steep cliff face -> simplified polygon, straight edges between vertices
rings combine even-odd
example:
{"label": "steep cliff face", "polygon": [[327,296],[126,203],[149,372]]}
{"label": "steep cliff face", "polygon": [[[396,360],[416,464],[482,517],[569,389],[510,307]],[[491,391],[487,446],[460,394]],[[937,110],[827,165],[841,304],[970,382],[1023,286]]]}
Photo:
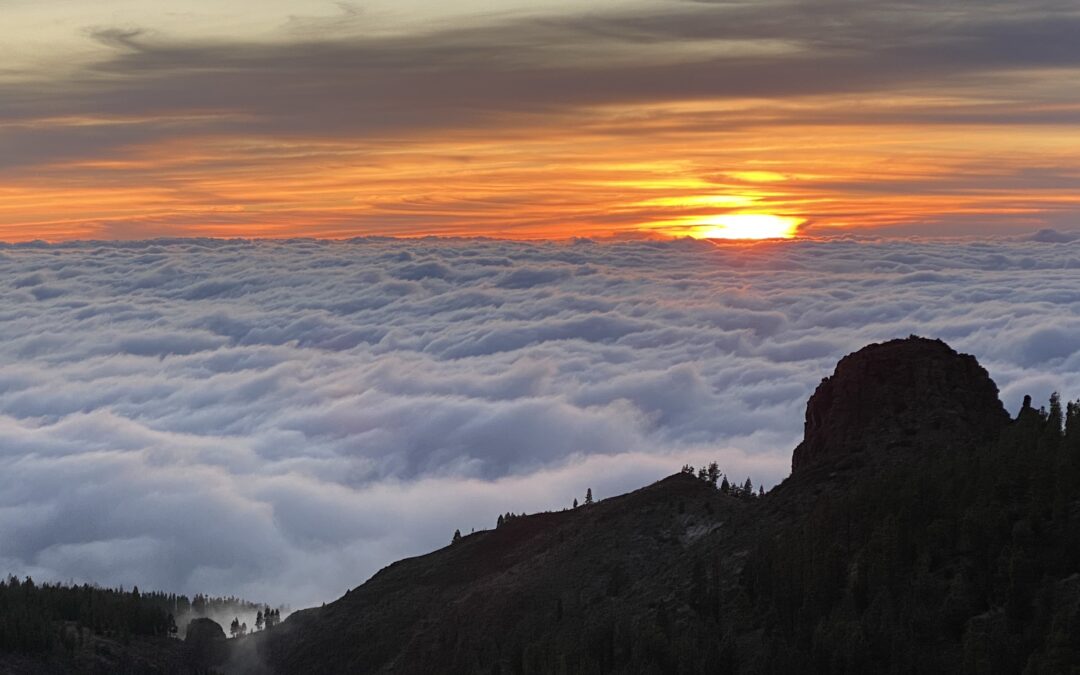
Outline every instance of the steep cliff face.
{"label": "steep cliff face", "polygon": [[905,448],[951,448],[959,444],[970,445],[992,440],[1009,422],[1009,417],[998,397],[998,388],[973,356],[958,353],[941,341],[912,336],[865,347],[843,358],[838,364],[833,375],[824,379],[807,404],[804,439],[794,452],[792,462],[793,473],[813,464],[863,452],[903,452]]}

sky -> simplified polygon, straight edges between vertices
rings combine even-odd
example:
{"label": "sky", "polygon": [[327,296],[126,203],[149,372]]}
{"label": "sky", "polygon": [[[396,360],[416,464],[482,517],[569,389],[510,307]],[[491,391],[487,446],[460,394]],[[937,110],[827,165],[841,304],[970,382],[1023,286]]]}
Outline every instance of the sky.
{"label": "sky", "polygon": [[680,470],[715,460],[732,479],[771,486],[789,474],[791,452],[801,437],[806,399],[842,356],[869,343],[915,334],[939,338],[979,359],[999,386],[1005,405],[1014,415],[1026,393],[1044,406],[1052,391],[1080,399],[1080,239],[1050,231],[995,241],[850,237],[719,244],[698,240],[530,242],[479,239],[235,240],[186,239],[131,242],[0,245],[0,574],[243,597],[300,607],[331,601],[392,561],[448,545],[453,532],[494,527],[498,514],[566,508],[591,488],[599,500],[637,488]]}
{"label": "sky", "polygon": [[716,460],[731,477],[771,486],[787,476],[808,396],[841,356],[869,343],[915,334],[944,339],[984,363],[1013,413],[1024,395],[1080,397],[1080,8],[1071,1],[689,0],[301,2],[297,0],[0,0],[0,573],[231,596],[300,607],[332,600],[392,561],[444,546],[454,531],[492,527],[499,513],[565,508],[591,488],[599,499],[631,490],[692,464]]}
{"label": "sky", "polygon": [[167,3],[160,0],[0,0],[0,241],[217,237],[490,236],[516,238],[815,235],[858,231],[875,236],[1007,236],[1044,229],[1074,230],[1080,208],[1080,7],[1069,0],[931,2],[927,0],[597,0],[581,2],[382,0],[361,3],[278,0]]}

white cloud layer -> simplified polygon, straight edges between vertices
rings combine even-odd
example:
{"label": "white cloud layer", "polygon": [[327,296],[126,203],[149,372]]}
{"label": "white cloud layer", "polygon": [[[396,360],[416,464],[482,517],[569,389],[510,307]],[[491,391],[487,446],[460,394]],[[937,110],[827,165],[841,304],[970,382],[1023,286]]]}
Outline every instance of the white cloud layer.
{"label": "white cloud layer", "polygon": [[808,395],[839,357],[865,344],[914,333],[940,338],[978,357],[998,383],[1013,412],[1026,392],[1043,402],[1053,390],[1080,397],[1080,240],[1041,236],[1027,241],[875,241],[851,239],[720,246],[692,241],[546,244],[477,240],[233,242],[193,241],[1,247],[0,255],[0,572],[246,597],[300,605],[331,600],[395,559],[443,546],[455,528],[491,527],[499,512],[563,508],[591,486],[600,498],[631,489],[693,463],[716,458],[731,475],[774,483],[786,476]]}

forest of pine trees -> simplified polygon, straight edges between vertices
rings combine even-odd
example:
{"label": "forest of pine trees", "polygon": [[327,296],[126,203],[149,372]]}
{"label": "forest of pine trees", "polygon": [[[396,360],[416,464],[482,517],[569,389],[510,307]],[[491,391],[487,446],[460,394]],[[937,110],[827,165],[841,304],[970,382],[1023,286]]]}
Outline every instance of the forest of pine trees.
{"label": "forest of pine trees", "polygon": [[[255,631],[267,630],[271,629],[280,622],[280,609],[272,608],[268,606],[257,611],[254,626]],[[230,635],[235,638],[244,636],[248,634],[249,630],[247,623],[242,621],[237,617],[234,618],[230,625]]]}
{"label": "forest of pine trees", "polygon": [[[748,673],[943,673],[1053,675],[1076,672],[1080,659],[1080,401],[1063,404],[1055,394],[1046,410],[1026,406],[995,442],[964,450],[923,449],[881,466],[867,466],[814,491],[811,498],[795,502],[809,509],[760,531],[733,588],[723,586],[723,567],[732,552],[722,547],[695,554],[687,577],[669,586],[670,596],[653,608],[653,623],[600,606],[593,609],[583,630],[569,638],[557,630],[567,611],[561,599],[554,603],[553,628],[516,646],[508,672],[520,675],[551,672]],[[684,466],[683,471],[730,493],[756,503],[762,491],[750,481],[729,481],[717,468]]]}
{"label": "forest of pine trees", "polygon": [[[836,470],[811,493],[796,483],[796,498],[778,520],[754,534],[741,573],[725,585],[724,565],[732,553],[720,546],[691,549],[685,576],[668,581],[664,598],[643,615],[620,615],[631,580],[618,564],[609,568],[603,601],[591,608],[583,629],[568,638],[557,631],[574,607],[552,597],[549,630],[504,648],[514,652],[509,673],[574,672],[787,673],[1071,673],[1080,661],[1080,408],[1080,400],[1065,404],[1054,394],[1045,410],[1027,404],[995,442],[968,449],[921,448],[896,461]],[[63,629],[68,621],[102,634],[163,636],[173,632],[177,615],[209,613],[240,601],[63,585],[12,579],[0,582],[0,650],[30,652],[65,648],[73,633]],[[699,469],[686,465],[683,471],[742,499],[750,516],[762,490],[750,480],[730,482],[715,463]],[[247,604],[256,629],[274,624],[277,612]],[[244,622],[236,619],[234,636],[244,632]],[[498,518],[503,525],[519,516],[509,513]],[[782,489],[770,497],[793,497]]]}
{"label": "forest of pine trees", "polygon": [[683,465],[681,472],[694,476],[716,487],[724,493],[743,498],[751,499],[765,494],[763,486],[759,486],[755,494],[752,480],[748,476],[741,486],[736,483],[731,483],[726,475],[720,471],[718,462],[712,462],[705,466],[700,467],[695,473],[695,468],[688,464]]}
{"label": "forest of pine trees", "polygon": [[[125,640],[133,636],[168,636],[178,634],[177,620],[234,612],[248,613],[259,610],[262,606],[231,597],[188,596],[158,592],[142,592],[136,587],[129,591],[94,586],[45,583],[38,584],[28,577],[24,581],[12,576],[5,580],[0,579],[0,652],[45,652],[60,647],[70,652],[77,646],[70,641],[81,639],[84,628],[96,634]],[[75,631],[67,630],[66,626],[75,627]]]}
{"label": "forest of pine trees", "polygon": [[744,569],[742,584],[751,624],[760,628],[773,673],[796,667],[804,672],[839,673],[890,672],[1069,673],[1080,663],[1080,464],[1080,402],[1070,402],[1064,411],[1055,393],[1047,410],[1025,407],[996,443],[969,451],[929,453],[834,493],[822,492],[804,526],[786,538],[760,541]]}

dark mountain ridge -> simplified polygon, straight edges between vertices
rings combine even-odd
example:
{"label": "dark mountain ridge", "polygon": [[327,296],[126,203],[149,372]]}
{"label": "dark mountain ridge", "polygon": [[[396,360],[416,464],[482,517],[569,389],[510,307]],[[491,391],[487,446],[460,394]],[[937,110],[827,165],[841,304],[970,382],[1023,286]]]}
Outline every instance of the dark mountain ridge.
{"label": "dark mountain ridge", "polygon": [[1080,406],[1069,405],[1068,427],[1056,398],[1049,412],[1028,410],[1012,422],[998,399],[997,387],[972,356],[958,354],[942,342],[914,337],[869,346],[844,358],[808,401],[805,438],[795,451],[792,476],[761,498],[736,497],[684,472],[637,491],[571,511],[514,518],[495,530],[477,532],[442,550],[393,564],[332,604],[296,613],[275,630],[248,637],[246,648],[226,669],[235,673],[672,673],[909,672],[1034,673],[1080,672]]}
{"label": "dark mountain ridge", "polygon": [[634,492],[570,510],[504,519],[497,528],[465,536],[441,550],[394,563],[331,604],[294,613],[278,626],[223,643],[216,636],[198,664],[162,660],[159,667],[130,672],[205,672],[208,664],[231,675],[275,673],[501,673],[1080,673],[1080,404],[1051,399],[1049,411],[1025,406],[1016,420],[1008,418],[992,379],[972,356],[958,354],[942,341],[913,337],[868,346],[842,359],[808,401],[804,438],[794,452],[792,475],[762,497],[742,490],[723,490],[691,473],[678,473]]}

